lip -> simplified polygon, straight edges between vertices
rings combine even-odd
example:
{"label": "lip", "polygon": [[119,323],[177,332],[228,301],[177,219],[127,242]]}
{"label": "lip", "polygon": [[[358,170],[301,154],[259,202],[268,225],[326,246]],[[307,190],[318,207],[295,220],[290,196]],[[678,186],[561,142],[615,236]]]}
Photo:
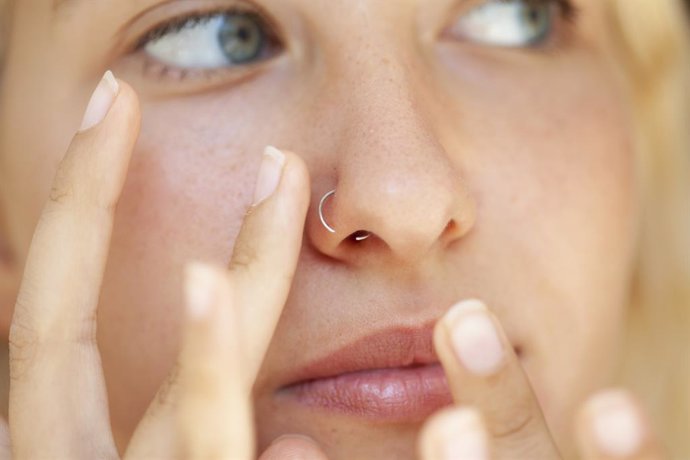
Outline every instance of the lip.
{"label": "lip", "polygon": [[289,380],[278,392],[281,398],[285,398],[291,403],[317,410],[385,422],[416,422],[421,421],[440,408],[453,403],[446,378],[433,347],[433,323],[418,328],[400,327],[384,330],[357,340],[296,370]]}

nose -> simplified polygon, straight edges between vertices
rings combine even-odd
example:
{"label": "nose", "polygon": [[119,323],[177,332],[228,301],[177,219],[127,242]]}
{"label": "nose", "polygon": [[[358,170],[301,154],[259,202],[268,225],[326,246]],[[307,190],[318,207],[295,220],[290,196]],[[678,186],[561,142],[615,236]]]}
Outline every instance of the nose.
{"label": "nose", "polygon": [[342,116],[340,141],[324,154],[334,162],[333,168],[319,168],[330,173],[315,177],[314,195],[307,223],[307,235],[313,246],[323,254],[346,263],[355,264],[374,261],[413,264],[457,242],[473,228],[476,217],[476,203],[462,174],[460,157],[451,158],[435,134],[430,118],[426,116],[404,69],[385,66],[386,75],[381,75],[381,66],[372,67],[372,72],[364,71],[353,77],[342,77],[339,93],[348,95],[339,105]]}

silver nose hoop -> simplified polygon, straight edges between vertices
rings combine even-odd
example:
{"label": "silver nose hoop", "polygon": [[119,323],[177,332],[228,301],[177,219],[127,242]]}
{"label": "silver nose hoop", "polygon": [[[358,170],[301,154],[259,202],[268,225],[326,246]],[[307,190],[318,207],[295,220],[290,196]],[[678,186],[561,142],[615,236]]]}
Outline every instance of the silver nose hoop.
{"label": "silver nose hoop", "polygon": [[[323,207],[328,198],[334,195],[336,191],[335,189],[326,193],[320,200],[318,209],[319,215],[320,220],[323,226],[331,233],[336,233],[336,230],[327,223],[324,216],[323,211]],[[359,242],[367,239],[371,234],[367,232],[358,231],[353,234],[355,241]]]}

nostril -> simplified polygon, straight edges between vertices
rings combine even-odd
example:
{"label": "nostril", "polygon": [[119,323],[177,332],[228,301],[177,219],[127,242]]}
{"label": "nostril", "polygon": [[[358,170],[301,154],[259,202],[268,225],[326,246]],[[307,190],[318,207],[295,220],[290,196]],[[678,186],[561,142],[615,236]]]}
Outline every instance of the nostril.
{"label": "nostril", "polygon": [[364,240],[365,240],[371,236],[371,233],[363,230],[358,230],[350,235],[349,238],[350,239],[355,242],[360,242]]}

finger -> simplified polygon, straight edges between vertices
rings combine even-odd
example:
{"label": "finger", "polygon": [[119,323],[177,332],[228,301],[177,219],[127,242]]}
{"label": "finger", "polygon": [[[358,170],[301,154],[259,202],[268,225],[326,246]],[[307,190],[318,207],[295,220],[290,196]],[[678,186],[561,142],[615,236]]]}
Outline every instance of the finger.
{"label": "finger", "polygon": [[155,396],[131,437],[123,458],[129,460],[170,459],[181,458],[180,445],[178,437],[178,414],[180,394],[179,375],[180,364],[178,360]]}
{"label": "finger", "polygon": [[184,458],[193,459],[253,459],[254,440],[251,403],[250,398],[251,389],[243,375],[247,371],[239,358],[243,352],[238,331],[239,326],[233,303],[233,287],[223,268],[215,268],[201,264],[194,264],[188,268],[186,286],[188,325],[180,361],[180,399],[179,426]]}
{"label": "finger", "polygon": [[[242,343],[245,348],[248,377],[253,381],[266,352],[289,292],[300,252],[306,214],[309,203],[309,181],[306,166],[300,158],[293,154],[268,147],[265,152],[261,170],[258,177],[254,202],[261,204],[251,207],[236,241],[229,269],[234,286],[243,337]],[[280,181],[278,192],[266,198],[266,194],[276,185]],[[282,176],[280,167],[284,164]]]}
{"label": "finger", "polygon": [[251,413],[249,402],[250,390],[242,377],[244,370],[238,357],[242,353],[238,331],[238,321],[232,307],[232,290],[224,268],[195,263],[187,267],[185,275],[185,293],[187,312],[186,331],[179,360],[138,426],[127,449],[125,459],[175,458],[196,459],[225,458],[248,459],[252,457],[253,441]]}
{"label": "finger", "polygon": [[578,415],[577,426],[577,437],[580,450],[583,460],[661,460],[664,456],[659,443],[652,434],[649,421],[640,405],[628,391],[618,389],[614,389],[601,392],[589,398]]}
{"label": "finger", "polygon": [[327,455],[313,439],[302,435],[289,434],[281,436],[275,440],[270,445],[259,458],[259,460],[328,460]]}
{"label": "finger", "polygon": [[480,301],[470,300],[456,304],[436,326],[434,332],[434,344],[448,378],[450,389],[457,404],[473,406],[482,413],[487,429],[491,436],[492,451],[497,458],[509,457],[518,451],[527,458],[561,458],[552,440],[536,397],[512,347],[495,317]]}
{"label": "finger", "polygon": [[421,460],[489,460],[490,454],[488,434],[485,428],[479,412],[471,408],[450,407],[442,410],[431,416],[425,423],[421,430],[417,445],[418,455]]}
{"label": "finger", "polygon": [[125,83],[116,81],[108,71],[92,96],[80,131],[74,138],[56,173],[49,199],[39,220],[30,249],[10,331],[10,388],[9,417],[13,450],[17,458],[110,458],[118,455],[110,432],[106,392],[96,340],[96,310],[112,229],[114,210],[120,195],[139,126],[139,111],[136,95]]}
{"label": "finger", "polygon": [[[226,359],[224,350],[218,350],[222,366],[238,380],[242,380],[246,389],[251,387],[286,300],[298,257],[309,195],[308,175],[303,162],[293,154],[285,154],[268,147],[257,183],[256,203],[247,215],[237,240],[228,278],[231,288],[225,307],[233,312],[241,348],[242,352]],[[136,431],[128,450],[127,458],[149,458],[153,456],[172,458],[170,439],[176,439],[176,408],[184,392],[179,387],[179,379],[176,374],[185,372],[183,363],[171,375],[158,393]],[[226,425],[241,423],[234,419],[227,421]],[[233,412],[226,411],[226,418]]]}

